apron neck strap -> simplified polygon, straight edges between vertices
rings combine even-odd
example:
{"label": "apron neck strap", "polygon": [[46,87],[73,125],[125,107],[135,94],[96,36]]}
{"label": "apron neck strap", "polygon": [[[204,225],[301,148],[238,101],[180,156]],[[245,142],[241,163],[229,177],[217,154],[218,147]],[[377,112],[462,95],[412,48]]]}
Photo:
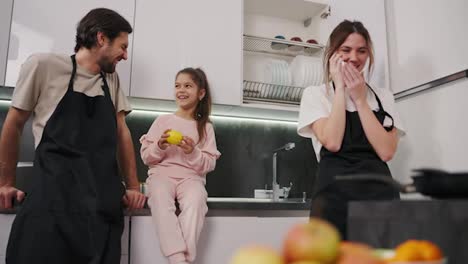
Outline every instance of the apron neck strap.
{"label": "apron neck strap", "polygon": [[73,85],[76,74],[77,65],[76,61],[75,54],[71,56],[72,64],[73,65],[71,77],[69,81],[68,88],[69,91],[73,91]]}
{"label": "apron neck strap", "polygon": [[387,112],[385,110],[382,105],[381,101],[378,96],[375,92],[371,87],[370,85],[366,83],[366,84],[370,90],[374,93],[377,103],[378,103],[379,111],[381,111],[383,112],[385,116],[390,118],[392,122],[392,125],[387,129],[392,130],[394,127],[394,120],[392,116]]}
{"label": "apron neck strap", "polygon": [[109,88],[108,84],[106,80],[105,74],[101,71],[100,74],[103,81],[103,85],[102,88],[105,94],[105,96],[110,98],[110,95]]}
{"label": "apron neck strap", "polygon": [[[73,91],[73,85],[76,74],[77,68],[77,64],[75,54],[73,54],[72,56],[71,54],[72,65],[73,65],[71,77],[68,86],[68,90]],[[111,97],[110,96],[109,87],[105,77],[105,75],[101,70],[100,75],[103,80],[103,84],[102,88],[104,92],[105,96]]]}

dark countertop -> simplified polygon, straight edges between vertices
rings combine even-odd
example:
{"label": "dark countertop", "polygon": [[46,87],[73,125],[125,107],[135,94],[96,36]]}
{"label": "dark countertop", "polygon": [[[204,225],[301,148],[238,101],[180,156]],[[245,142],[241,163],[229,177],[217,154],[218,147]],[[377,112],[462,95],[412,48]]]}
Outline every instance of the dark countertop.
{"label": "dark countertop", "polygon": [[[308,199],[305,202],[301,199],[297,198],[287,199],[282,199],[279,201],[273,201],[269,199],[242,198],[238,197],[210,197],[207,202],[209,210],[227,210],[234,211],[241,210],[264,211],[305,211],[310,209],[311,201],[312,200]],[[143,208],[145,209],[134,210],[130,212],[126,210],[125,214],[135,216],[144,216],[151,215],[150,208]],[[18,209],[0,209],[0,214],[15,214]]]}

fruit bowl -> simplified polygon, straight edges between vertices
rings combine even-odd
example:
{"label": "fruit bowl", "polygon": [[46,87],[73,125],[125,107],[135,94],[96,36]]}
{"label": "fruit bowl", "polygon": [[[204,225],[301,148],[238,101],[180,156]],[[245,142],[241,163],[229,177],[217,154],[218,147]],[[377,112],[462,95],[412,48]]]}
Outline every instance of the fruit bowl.
{"label": "fruit bowl", "polygon": [[393,260],[392,259],[395,255],[395,250],[391,249],[375,249],[374,252],[375,255],[384,260],[386,264],[446,264],[448,263],[447,258],[443,258],[438,260],[415,261],[411,261]]}
{"label": "fruit bowl", "polygon": [[389,264],[446,264],[448,263],[446,258],[444,258],[440,260],[428,261],[406,261],[386,262]]}

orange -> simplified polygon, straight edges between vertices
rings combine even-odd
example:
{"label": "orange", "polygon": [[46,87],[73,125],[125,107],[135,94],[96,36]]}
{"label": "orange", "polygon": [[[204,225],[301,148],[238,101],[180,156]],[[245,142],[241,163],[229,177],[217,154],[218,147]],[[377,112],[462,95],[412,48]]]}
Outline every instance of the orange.
{"label": "orange", "polygon": [[422,255],[419,249],[419,242],[416,240],[409,240],[399,245],[395,250],[395,255],[392,260],[393,261],[415,261],[422,260]]}
{"label": "orange", "polygon": [[443,258],[443,254],[441,250],[438,246],[433,243],[429,241],[420,241],[420,245],[419,246],[424,259],[425,260],[438,260]]}
{"label": "orange", "polygon": [[398,246],[395,250],[395,256],[390,261],[425,261],[438,260],[443,258],[443,254],[439,247],[433,243],[429,241],[423,240],[408,240]]}

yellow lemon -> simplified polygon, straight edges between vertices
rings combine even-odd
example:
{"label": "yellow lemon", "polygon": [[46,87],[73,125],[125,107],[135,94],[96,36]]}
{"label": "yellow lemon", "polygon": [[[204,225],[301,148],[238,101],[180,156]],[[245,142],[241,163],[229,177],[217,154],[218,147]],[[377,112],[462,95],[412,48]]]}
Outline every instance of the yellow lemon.
{"label": "yellow lemon", "polygon": [[171,130],[166,133],[169,134],[169,137],[167,138],[167,142],[171,144],[176,145],[180,143],[183,137],[182,133],[179,132],[175,130]]}

